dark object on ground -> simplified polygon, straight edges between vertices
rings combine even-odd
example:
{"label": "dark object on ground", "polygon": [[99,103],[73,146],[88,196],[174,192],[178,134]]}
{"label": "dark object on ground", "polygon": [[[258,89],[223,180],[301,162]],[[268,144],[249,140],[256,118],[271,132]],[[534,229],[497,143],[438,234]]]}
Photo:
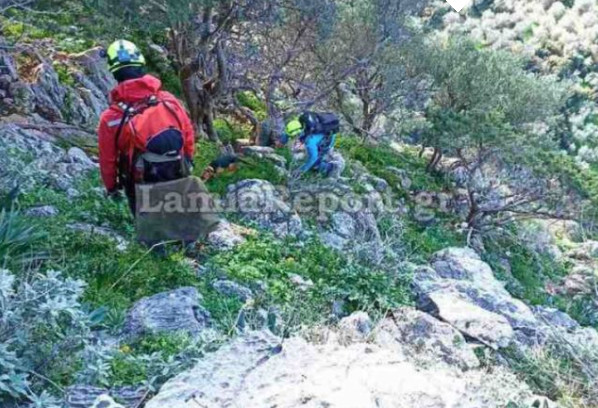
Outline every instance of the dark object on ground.
{"label": "dark object on ground", "polygon": [[203,181],[207,181],[219,174],[225,172],[234,172],[238,170],[240,163],[251,164],[250,162],[244,160],[238,156],[234,155],[223,155],[211,162],[209,166],[205,169],[201,177]]}

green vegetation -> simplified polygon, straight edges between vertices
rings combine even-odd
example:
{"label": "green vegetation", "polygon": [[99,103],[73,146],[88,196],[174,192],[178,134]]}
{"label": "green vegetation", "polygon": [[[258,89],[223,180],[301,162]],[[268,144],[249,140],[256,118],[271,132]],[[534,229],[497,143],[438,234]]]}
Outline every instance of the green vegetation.
{"label": "green vegetation", "polygon": [[214,125],[218,134],[220,141],[225,144],[234,143],[237,139],[241,139],[246,138],[251,131],[251,125],[241,124],[233,120],[229,120],[222,118],[218,119],[214,120]]}
{"label": "green vegetation", "polygon": [[262,121],[267,119],[267,107],[264,101],[262,100],[252,92],[248,91],[237,93],[237,99],[241,106],[247,107],[255,113],[258,120]]}
{"label": "green vegetation", "polygon": [[[507,282],[507,287],[513,295],[533,305],[551,304],[551,296],[546,289],[549,283],[555,284],[568,273],[565,265],[561,264],[545,254],[541,254],[524,245],[515,238],[515,231],[510,235],[497,240],[488,241],[486,246],[487,252],[485,259],[491,266],[500,279]],[[510,270],[505,270],[505,265],[500,261],[506,258],[509,262]]]}
{"label": "green vegetation", "polygon": [[[268,161],[245,157],[244,160],[247,163],[242,163],[238,171],[234,172],[224,172],[215,177],[207,183],[207,187],[212,193],[221,194],[225,194],[228,186],[237,182],[247,179],[261,179],[269,181],[275,185],[279,185],[286,182],[286,178],[276,168],[274,164]],[[219,147],[214,143],[204,140],[198,142],[195,160],[194,174],[199,177],[210,163],[221,155]]]}
{"label": "green vegetation", "polygon": [[[344,257],[341,253],[325,247],[318,241],[312,240],[306,242],[294,241],[280,242],[268,237],[261,236],[250,240],[232,251],[216,254],[209,262],[210,268],[218,273],[224,273],[226,277],[243,284],[251,286],[258,282],[264,282],[265,292],[256,299],[257,304],[272,305],[280,305],[289,314],[288,319],[294,316],[293,324],[315,323],[330,314],[332,302],[336,300],[345,302],[345,311],[349,313],[358,310],[365,310],[379,313],[410,302],[408,287],[408,276],[392,277],[385,272]],[[291,278],[295,275],[301,276],[304,280],[313,282],[314,287],[303,292]]]}
{"label": "green vegetation", "polygon": [[508,349],[503,352],[503,357],[507,359],[511,367],[537,394],[546,396],[565,408],[591,407],[598,397],[598,391],[595,386],[598,376],[594,369],[598,361],[598,354],[595,349],[588,347],[581,350],[575,350],[566,346],[566,341],[556,334],[553,343],[540,350],[536,350],[535,354],[522,354],[513,349]]}
{"label": "green vegetation", "polygon": [[[440,192],[448,187],[447,181],[441,177],[428,174],[426,171],[426,160],[419,157],[419,151],[414,147],[402,146],[403,150],[399,152],[391,146],[385,145],[376,146],[365,143],[354,137],[346,136],[342,136],[337,143],[337,148],[349,159],[361,162],[367,169],[371,173],[388,181],[390,185],[394,187],[401,186],[401,180],[399,176],[392,171],[388,170],[388,167],[394,167],[405,171],[411,181],[411,190],[419,192],[423,191],[430,192]],[[404,196],[409,195],[403,189],[396,191]]]}

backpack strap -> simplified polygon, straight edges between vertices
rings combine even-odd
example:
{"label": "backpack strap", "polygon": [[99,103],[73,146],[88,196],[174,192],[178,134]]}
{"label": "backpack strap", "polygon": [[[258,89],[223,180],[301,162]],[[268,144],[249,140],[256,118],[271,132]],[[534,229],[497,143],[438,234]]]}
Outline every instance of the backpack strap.
{"label": "backpack strap", "polygon": [[133,115],[134,117],[132,107],[128,105],[123,102],[121,102],[116,105],[122,110],[123,114],[120,123],[115,136],[115,151],[117,155],[117,188],[120,189],[124,186],[124,171],[125,173],[124,164],[121,155],[118,153],[119,149],[119,141],[123,131],[125,125],[128,119]]}

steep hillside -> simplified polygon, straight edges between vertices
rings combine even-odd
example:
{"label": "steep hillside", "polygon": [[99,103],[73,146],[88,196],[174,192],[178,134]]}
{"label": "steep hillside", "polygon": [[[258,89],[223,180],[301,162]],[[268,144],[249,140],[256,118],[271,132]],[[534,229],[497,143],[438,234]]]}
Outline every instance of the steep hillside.
{"label": "steep hillside", "polygon": [[[124,200],[107,199],[99,175],[95,128],[115,83],[99,47],[117,31],[142,42],[152,73],[163,77],[165,86],[189,103],[178,74],[184,72],[159,21],[150,20],[151,6],[137,16],[114,14],[113,27],[99,24],[111,16],[91,2],[61,2],[55,13],[46,1],[2,7],[0,49],[0,406],[4,407],[135,408],[182,407],[375,407],[594,408],[598,399],[598,236],[596,232],[598,183],[593,161],[575,141],[593,139],[593,50],[595,2],[577,0],[568,5],[558,2],[486,2],[457,15],[440,6],[426,10],[418,29],[432,32],[431,40],[369,54],[338,23],[323,26],[336,30],[332,38],[317,30],[296,41],[305,56],[267,77],[263,62],[280,63],[272,54],[241,53],[236,30],[252,28],[257,44],[269,38],[255,21],[277,22],[256,12],[230,31],[228,61],[253,86],[239,87],[233,95],[214,96],[214,141],[207,122],[200,122],[194,172],[197,176],[228,144],[237,145],[245,160],[238,171],[216,177],[206,185],[222,208],[222,223],[204,240],[188,245],[169,242],[150,248],[136,243],[135,223]],[[334,92],[320,97],[319,109],[343,109],[343,130],[329,159],[336,165],[329,178],[313,173],[300,178],[293,172],[305,156],[299,149],[246,145],[259,127],[253,123],[294,109],[331,81],[318,67],[306,73],[294,66],[326,59],[328,69],[337,69],[339,49],[363,57]],[[377,38],[370,14],[363,18],[344,2],[333,2],[340,17],[368,27],[366,39]],[[414,81],[425,107],[408,103],[389,89],[411,90]],[[331,54],[308,47],[315,33],[323,35]],[[527,53],[526,70],[512,54],[493,53],[492,48]],[[525,100],[529,95],[542,96],[551,109]],[[143,38],[139,19],[155,32],[153,39]],[[360,72],[366,56],[380,64]],[[449,73],[467,57],[469,70]],[[573,70],[578,54],[587,52],[587,61]],[[299,1],[297,7],[313,18],[311,6]],[[404,77],[403,66],[426,77]],[[450,34],[455,41],[435,44],[434,39]],[[288,40],[288,33],[275,24],[276,35]],[[242,79],[227,75],[233,89]],[[571,100],[589,108],[574,111]],[[563,94],[570,100],[558,109]]]}

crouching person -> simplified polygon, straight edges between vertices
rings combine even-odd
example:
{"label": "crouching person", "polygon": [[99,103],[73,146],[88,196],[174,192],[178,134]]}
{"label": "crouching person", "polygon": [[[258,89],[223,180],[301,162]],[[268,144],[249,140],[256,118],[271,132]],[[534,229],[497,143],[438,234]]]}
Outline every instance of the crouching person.
{"label": "crouching person", "polygon": [[316,171],[325,177],[334,177],[338,172],[335,166],[336,161],[332,160],[333,156],[333,151],[337,136],[340,131],[340,121],[336,115],[332,113],[323,113],[305,112],[298,117],[300,118],[289,121],[286,127],[284,139],[296,138],[296,141],[304,146],[307,154],[307,158],[305,162],[301,167],[294,171],[294,176],[298,177],[311,171]]}
{"label": "crouching person", "polygon": [[[200,180],[190,177],[194,150],[194,130],[188,115],[179,101],[171,94],[162,90],[160,80],[145,73],[145,58],[133,43],[119,39],[107,49],[108,65],[119,85],[111,92],[111,105],[101,116],[98,132],[101,175],[109,196],[118,196],[123,189],[132,212],[136,216],[139,241],[150,244],[168,240],[195,241],[217,224],[217,216],[212,213],[188,213],[184,208],[162,205],[169,194],[186,195],[206,190]],[[183,200],[180,206],[195,206]],[[145,187],[144,194],[140,194],[140,187]],[[183,223],[184,227],[174,224]]]}

